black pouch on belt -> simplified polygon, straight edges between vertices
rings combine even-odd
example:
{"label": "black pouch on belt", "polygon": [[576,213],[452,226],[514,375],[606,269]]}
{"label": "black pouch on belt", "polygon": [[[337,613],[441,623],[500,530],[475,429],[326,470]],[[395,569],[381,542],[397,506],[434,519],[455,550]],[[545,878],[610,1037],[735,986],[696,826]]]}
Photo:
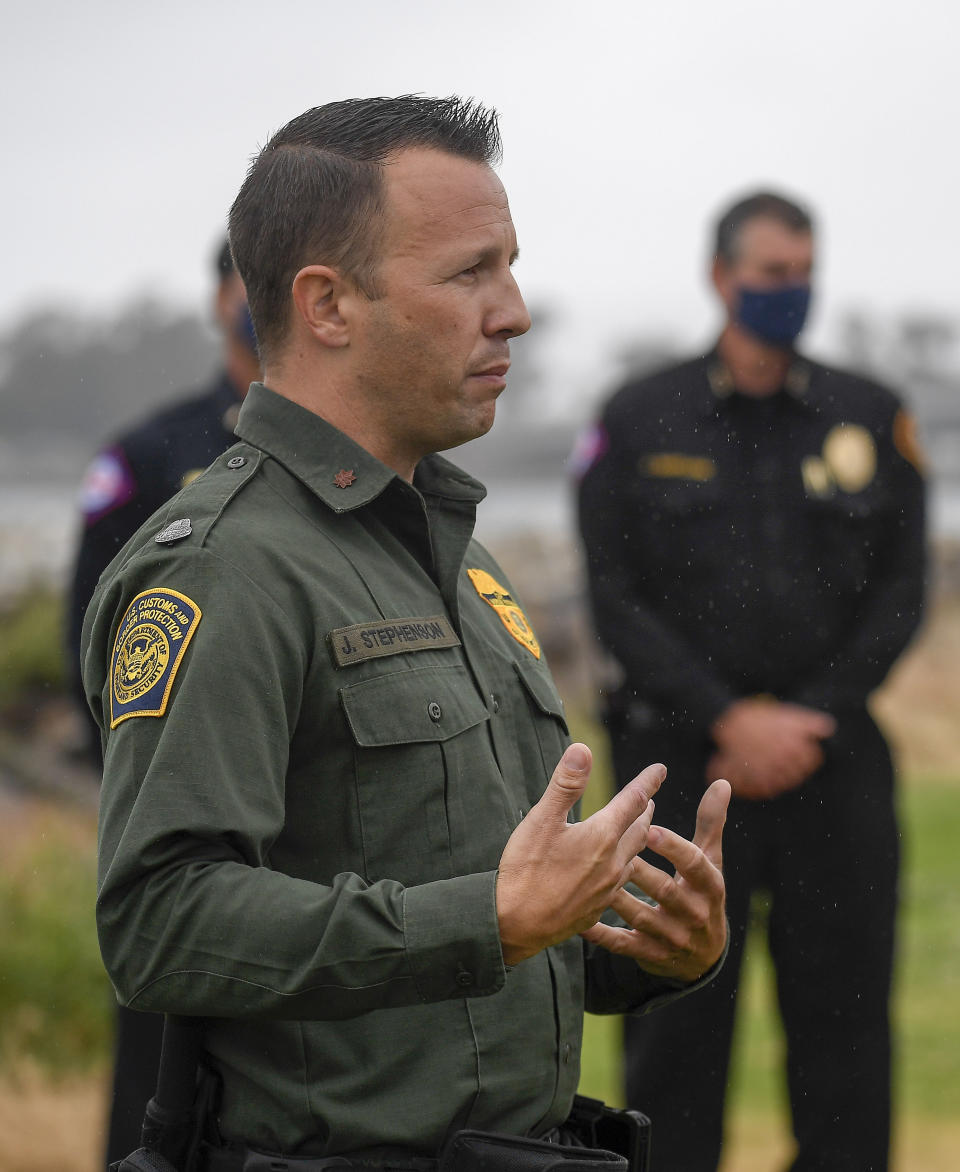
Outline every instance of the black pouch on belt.
{"label": "black pouch on belt", "polygon": [[580,1147],[570,1147],[521,1137],[469,1130],[461,1130],[452,1137],[441,1158],[438,1172],[630,1172],[626,1158],[610,1151]]}
{"label": "black pouch on belt", "polygon": [[647,1116],[637,1111],[607,1107],[601,1100],[576,1095],[570,1114],[564,1125],[564,1130],[571,1132],[585,1145],[612,1151],[627,1157],[629,1172],[649,1172],[650,1166],[651,1121]]}

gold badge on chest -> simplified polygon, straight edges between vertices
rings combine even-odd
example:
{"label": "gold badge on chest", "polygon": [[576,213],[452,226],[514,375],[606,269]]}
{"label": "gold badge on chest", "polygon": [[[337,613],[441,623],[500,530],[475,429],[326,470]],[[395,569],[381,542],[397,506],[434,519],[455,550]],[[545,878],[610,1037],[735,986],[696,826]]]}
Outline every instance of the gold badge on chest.
{"label": "gold badge on chest", "polygon": [[510,593],[488,573],[480,569],[472,568],[467,570],[468,576],[480,596],[492,607],[511,636],[539,660],[541,656],[540,645],[525,615]]}
{"label": "gold badge on chest", "polygon": [[822,450],[823,462],[840,490],[849,493],[861,492],[876,476],[877,458],[875,442],[870,432],[862,426],[849,423],[841,423],[832,428],[825,439]]}

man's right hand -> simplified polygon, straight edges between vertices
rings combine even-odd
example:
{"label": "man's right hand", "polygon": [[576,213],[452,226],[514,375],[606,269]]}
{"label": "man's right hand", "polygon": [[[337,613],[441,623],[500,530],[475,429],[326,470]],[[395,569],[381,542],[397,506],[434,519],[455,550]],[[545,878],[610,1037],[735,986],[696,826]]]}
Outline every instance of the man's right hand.
{"label": "man's right hand", "polygon": [[707,781],[723,776],[730,781],[735,796],[752,800],[770,799],[801,785],[823,762],[822,740],[832,735],[836,727],[836,721],[828,714],[793,704],[757,697],[737,701],[724,711],[710,729],[718,750],[707,766]]}
{"label": "man's right hand", "polygon": [[583,795],[590,775],[592,756],[586,745],[572,744],[565,752],[540,800],[512,833],[501,858],[495,894],[504,962],[511,966],[550,946],[593,927],[626,883],[633,881],[643,865],[636,855],[645,848],[654,808],[652,799],[667,774],[660,763],[646,768],[601,809],[581,823],[569,823],[566,816]]}

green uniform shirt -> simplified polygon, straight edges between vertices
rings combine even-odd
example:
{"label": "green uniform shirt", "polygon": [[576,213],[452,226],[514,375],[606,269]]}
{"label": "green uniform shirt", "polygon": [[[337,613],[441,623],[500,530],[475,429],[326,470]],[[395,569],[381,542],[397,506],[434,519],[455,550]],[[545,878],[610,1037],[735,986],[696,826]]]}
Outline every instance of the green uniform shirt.
{"label": "green uniform shirt", "polygon": [[222,1132],[262,1150],[327,1156],[385,1143],[432,1154],[452,1129],[469,1126],[535,1135],[565,1119],[577,1086],[583,1010],[631,1011],[677,995],[675,987],[574,938],[506,971],[502,959],[495,906],[496,869],[508,836],[539,797],[568,740],[562,706],[539,646],[499,566],[471,536],[483,487],[438,455],[422,460],[413,487],[320,418],[255,383],[241,411],[238,443],[142,528],[104,574],[87,614],[83,656],[87,697],[105,732],[98,921],[103,955],[121,1000],[137,1009],[209,1016],[205,1047],[223,1078]]}

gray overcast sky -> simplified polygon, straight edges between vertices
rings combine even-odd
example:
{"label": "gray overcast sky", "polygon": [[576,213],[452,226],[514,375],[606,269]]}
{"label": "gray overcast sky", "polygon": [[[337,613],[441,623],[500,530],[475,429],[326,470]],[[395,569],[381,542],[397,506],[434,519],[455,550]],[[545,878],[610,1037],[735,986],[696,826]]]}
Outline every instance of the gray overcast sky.
{"label": "gray overcast sky", "polygon": [[504,175],[523,252],[517,275],[531,302],[556,304],[566,345],[585,360],[608,339],[626,336],[635,325],[666,330],[687,343],[708,337],[715,321],[703,276],[709,217],[721,202],[756,184],[773,184],[808,198],[823,218],[817,339],[837,308],[862,303],[883,313],[918,305],[954,311],[960,307],[960,214],[958,210],[958,9],[953,0],[816,0],[786,5],[767,0],[491,1],[463,6],[454,0],[355,0],[351,3],[175,0],[147,4],[129,0],[21,0],[5,17],[0,54],[4,167],[0,330],[44,300],[98,310],[146,287],[196,306],[209,294],[208,254],[252,154],[276,127],[309,106],[340,97],[411,92],[472,94],[500,108],[505,145]]}

